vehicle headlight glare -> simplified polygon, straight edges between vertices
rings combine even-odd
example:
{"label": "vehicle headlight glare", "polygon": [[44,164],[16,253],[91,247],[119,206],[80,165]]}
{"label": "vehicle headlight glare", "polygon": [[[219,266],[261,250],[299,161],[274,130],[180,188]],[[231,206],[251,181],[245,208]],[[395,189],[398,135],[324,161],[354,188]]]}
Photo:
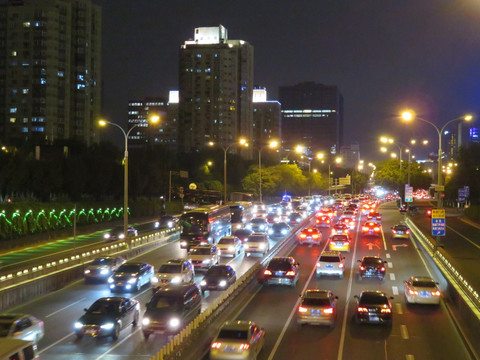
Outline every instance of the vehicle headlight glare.
{"label": "vehicle headlight glare", "polygon": [[110,238],[110,234],[106,233],[106,235],[105,233],[103,237],[106,239],[109,239]]}
{"label": "vehicle headlight glare", "polygon": [[147,326],[150,324],[150,319],[148,317],[144,317],[142,320],[142,325]]}
{"label": "vehicle headlight glare", "polygon": [[108,323],[104,324],[100,326],[101,328],[102,329],[107,330],[111,330],[114,326],[114,324],[112,323]]}
{"label": "vehicle headlight glare", "polygon": [[242,245],[244,246],[244,249],[248,249],[249,247],[249,245],[247,244]]}
{"label": "vehicle headlight glare", "polygon": [[268,232],[268,234],[272,234],[273,233],[273,229],[269,229]]}
{"label": "vehicle headlight glare", "polygon": [[180,276],[176,276],[172,278],[171,281],[172,284],[179,284],[181,282],[181,278]]}
{"label": "vehicle headlight glare", "polygon": [[222,280],[219,282],[219,286],[221,287],[225,287],[227,284],[228,283],[224,280]]}
{"label": "vehicle headlight glare", "polygon": [[180,320],[177,318],[171,318],[169,322],[169,326],[172,328],[178,328],[180,324]]}
{"label": "vehicle headlight glare", "polygon": [[84,272],[85,274],[89,274],[90,272],[90,270],[85,270]]}
{"label": "vehicle headlight glare", "polygon": [[229,252],[230,251],[234,251],[235,248],[233,246],[229,246],[231,247],[228,247]]}
{"label": "vehicle headlight glare", "polygon": [[128,281],[129,284],[132,284],[136,282],[138,280],[135,278],[130,278]]}
{"label": "vehicle headlight glare", "polygon": [[204,280],[201,280],[200,285],[202,286],[206,286],[207,284],[208,283]]}
{"label": "vehicle headlight glare", "polygon": [[181,246],[187,246],[187,241],[182,241],[181,244]]}
{"label": "vehicle headlight glare", "polygon": [[81,329],[83,327],[83,323],[79,322],[76,322],[74,325],[75,329]]}
{"label": "vehicle headlight glare", "polygon": [[260,230],[264,230],[265,228],[265,226],[264,225],[260,225],[259,228]]}
{"label": "vehicle headlight glare", "polygon": [[262,244],[260,244],[259,248],[263,250],[264,248],[265,250],[266,246],[263,242]]}
{"label": "vehicle headlight glare", "polygon": [[161,225],[160,224],[159,222],[155,222],[154,227],[157,228]]}
{"label": "vehicle headlight glare", "polygon": [[124,239],[125,237],[125,235],[124,234],[120,234],[118,237],[120,238],[118,239]]}
{"label": "vehicle headlight glare", "polygon": [[153,278],[152,276],[151,283],[155,284],[159,282],[157,281],[159,281],[157,277],[154,276]]}
{"label": "vehicle headlight glare", "polygon": [[109,282],[110,284],[114,282],[114,280],[111,276],[108,280],[108,284]]}
{"label": "vehicle headlight glare", "polygon": [[105,275],[109,273],[109,269],[103,268],[105,269],[101,269],[100,273],[101,275]]}
{"label": "vehicle headlight glare", "polygon": [[203,264],[207,264],[210,263],[210,259],[206,259],[202,261]]}
{"label": "vehicle headlight glare", "polygon": [[287,230],[286,229],[282,229],[284,230],[281,230],[281,234],[283,235],[287,234]]}

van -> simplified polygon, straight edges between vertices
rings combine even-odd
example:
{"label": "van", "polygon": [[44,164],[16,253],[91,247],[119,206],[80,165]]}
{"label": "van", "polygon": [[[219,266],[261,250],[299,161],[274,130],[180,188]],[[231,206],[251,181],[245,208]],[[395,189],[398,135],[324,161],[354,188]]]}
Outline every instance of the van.
{"label": "van", "polygon": [[36,351],[37,347],[33,342],[22,340],[10,338],[0,338],[0,360],[39,360],[39,358]]}
{"label": "van", "polygon": [[146,341],[152,333],[156,333],[168,335],[172,335],[178,333],[198,315],[201,313],[201,304],[202,300],[199,287],[193,283],[187,283],[189,284],[169,285],[158,289],[146,305],[146,311],[144,314],[142,322],[142,330]]}

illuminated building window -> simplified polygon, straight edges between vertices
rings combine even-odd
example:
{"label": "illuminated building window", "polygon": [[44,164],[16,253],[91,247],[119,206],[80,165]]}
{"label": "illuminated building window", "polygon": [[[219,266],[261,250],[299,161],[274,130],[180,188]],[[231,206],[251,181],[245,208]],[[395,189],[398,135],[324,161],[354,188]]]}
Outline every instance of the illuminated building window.
{"label": "illuminated building window", "polygon": [[10,107],[10,113],[16,113],[17,112],[17,108],[16,107],[12,107],[11,109]]}

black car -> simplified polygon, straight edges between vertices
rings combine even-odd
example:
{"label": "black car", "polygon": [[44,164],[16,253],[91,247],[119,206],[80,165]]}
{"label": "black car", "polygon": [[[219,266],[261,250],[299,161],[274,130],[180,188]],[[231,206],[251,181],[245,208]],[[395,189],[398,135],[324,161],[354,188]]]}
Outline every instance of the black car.
{"label": "black car", "polygon": [[169,229],[173,228],[178,225],[179,220],[177,217],[170,215],[162,215],[158,220],[154,222],[154,228],[157,229]]}
{"label": "black car", "polygon": [[278,222],[280,223],[276,223],[272,224],[272,225],[268,231],[268,235],[271,237],[282,237],[287,235],[291,228],[286,222]]}
{"label": "black car", "polygon": [[247,238],[254,233],[252,230],[248,229],[238,229],[232,232],[232,236],[234,236],[238,238],[243,244]]}
{"label": "black car", "polygon": [[112,276],[108,279],[109,287],[112,292],[117,290],[130,291],[139,291],[145,284],[150,284],[151,280],[154,275],[154,269],[151,265],[144,263],[129,263],[127,262],[119,267]]}
{"label": "black car", "polygon": [[355,295],[355,299],[357,300],[357,307],[355,317],[356,323],[368,323],[392,325],[392,306],[390,301],[394,297],[388,297],[383,291],[362,291],[360,296]]}
{"label": "black car", "polygon": [[227,265],[215,265],[210,267],[206,273],[200,284],[201,288],[202,294],[204,294],[206,290],[223,290],[227,288],[236,281],[236,272],[231,266]]}
{"label": "black car", "polygon": [[300,223],[303,219],[302,215],[301,214],[297,212],[294,212],[290,214],[288,218],[288,223],[292,225],[293,226]]}
{"label": "black car", "polygon": [[295,286],[298,280],[299,276],[299,265],[293,257],[273,257],[270,261],[266,268],[263,272],[263,281],[266,285],[273,284],[286,285]]}
{"label": "black car", "polygon": [[125,235],[123,226],[118,226],[111,229],[111,230],[104,233],[103,237],[106,242],[107,242],[126,239],[124,238],[129,237],[133,237],[138,235],[138,231],[134,228],[132,226],[128,226],[126,237]]}
{"label": "black car", "polygon": [[202,298],[199,287],[191,282],[190,284],[182,284],[174,286],[169,285],[158,290],[146,305],[146,311],[142,320],[142,330],[146,341],[152,333],[157,333],[169,335],[178,333],[198,315],[201,313],[201,306]]}
{"label": "black car", "polygon": [[114,340],[118,339],[120,331],[130,325],[137,326],[139,318],[139,304],[137,300],[123,297],[106,297],[96,300],[88,309],[84,309],[85,313],[74,325],[76,337],[80,339],[84,336],[98,337],[103,336],[112,336]]}
{"label": "black car", "polygon": [[359,268],[359,279],[366,278],[379,278],[383,281],[385,277],[386,271],[385,265],[387,262],[378,257],[374,256],[366,256],[361,259],[357,261],[360,263]]}

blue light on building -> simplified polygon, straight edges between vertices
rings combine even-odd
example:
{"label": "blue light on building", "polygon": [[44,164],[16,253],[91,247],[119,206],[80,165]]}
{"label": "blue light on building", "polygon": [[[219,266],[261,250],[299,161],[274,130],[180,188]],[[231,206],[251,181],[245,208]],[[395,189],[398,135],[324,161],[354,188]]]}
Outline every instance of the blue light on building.
{"label": "blue light on building", "polygon": [[470,142],[474,142],[478,143],[479,141],[479,128],[470,128],[469,130],[469,134]]}

